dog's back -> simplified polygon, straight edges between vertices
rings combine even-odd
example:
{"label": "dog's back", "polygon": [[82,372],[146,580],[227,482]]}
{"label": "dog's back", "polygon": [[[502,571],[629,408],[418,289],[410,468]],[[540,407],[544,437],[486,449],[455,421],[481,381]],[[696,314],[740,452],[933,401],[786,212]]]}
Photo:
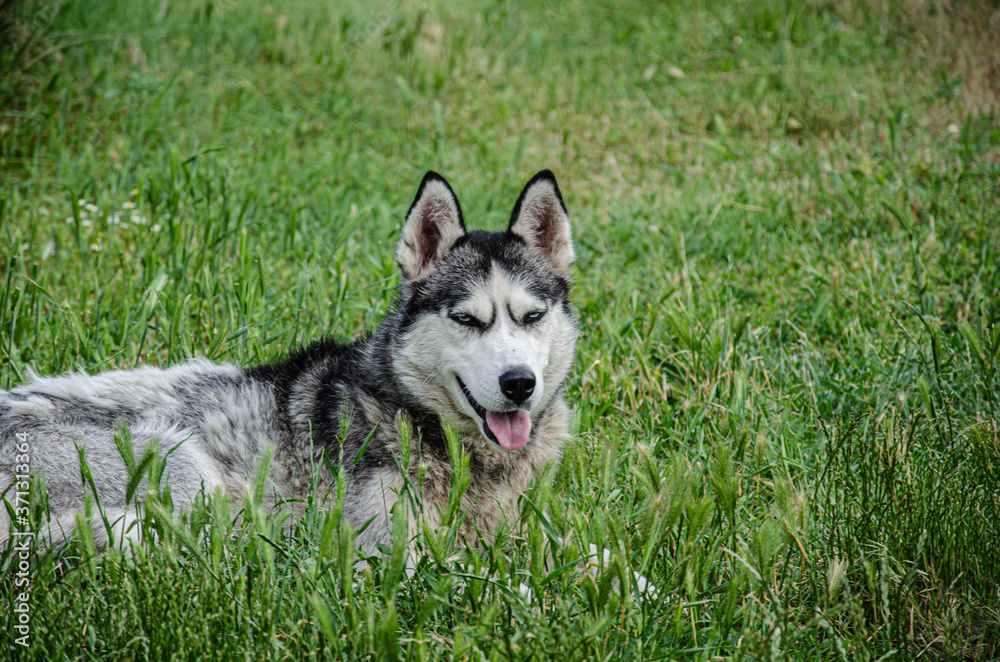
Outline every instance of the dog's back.
{"label": "dog's back", "polygon": [[[36,379],[9,392],[0,392],[0,492],[14,506],[18,490],[18,468],[26,468],[46,486],[50,512],[56,515],[49,531],[40,532],[57,543],[74,527],[75,519],[90,493],[96,513],[96,500],[110,522],[122,518],[129,509],[125,492],[130,478],[122,444],[130,444],[132,457],[141,459],[154,443],[165,462],[173,502],[183,508],[204,488],[209,494],[218,487],[229,493],[241,494],[243,478],[255,467],[267,444],[286,435],[276,414],[275,396],[270,388],[249,378],[244,368],[196,359],[165,370],[150,367],[90,375],[82,372],[59,377]],[[7,510],[0,510],[0,545],[8,536]],[[94,527],[99,543],[105,541],[103,527]],[[92,483],[81,474],[81,461],[88,467]],[[141,496],[145,491],[145,480],[137,487]]]}

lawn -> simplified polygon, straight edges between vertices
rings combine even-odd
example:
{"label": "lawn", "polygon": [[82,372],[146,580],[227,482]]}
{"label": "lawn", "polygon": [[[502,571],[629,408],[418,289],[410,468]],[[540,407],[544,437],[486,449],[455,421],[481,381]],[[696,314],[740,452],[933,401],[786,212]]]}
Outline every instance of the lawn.
{"label": "lawn", "polygon": [[[416,572],[403,573],[401,538],[382,562],[355,574],[352,529],[313,503],[298,523],[263,515],[253,499],[237,522],[221,499],[207,499],[172,525],[156,518],[158,536],[135,555],[96,554],[86,534],[73,543],[69,565],[31,559],[30,647],[15,645],[16,553],[0,551],[2,658],[11,659],[783,659],[990,659],[1000,656],[1000,64],[997,4],[888,0],[608,2],[602,0],[429,2],[175,0],[95,3],[15,0],[0,8],[0,389],[42,374],[172,364],[194,356],[246,364],[272,360],[317,337],[351,340],[375,326],[391,305],[398,274],[393,252],[401,221],[425,170],[438,170],[455,186],[471,228],[504,229],[519,188],[540,168],[555,170],[572,218],[577,260],[572,270],[581,337],[569,386],[576,435],[563,460],[524,499],[522,522],[491,548],[457,554],[450,525],[421,535]],[[608,569],[595,580],[578,561],[592,542],[613,552]],[[637,569],[660,589],[654,600],[624,590]],[[152,504],[170,510],[169,494]]]}

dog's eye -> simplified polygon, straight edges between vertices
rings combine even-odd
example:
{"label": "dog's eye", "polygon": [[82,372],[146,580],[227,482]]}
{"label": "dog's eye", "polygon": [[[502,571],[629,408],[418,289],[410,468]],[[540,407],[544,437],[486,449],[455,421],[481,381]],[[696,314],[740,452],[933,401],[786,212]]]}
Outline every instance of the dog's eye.
{"label": "dog's eye", "polygon": [[546,311],[537,311],[527,314],[524,318],[524,324],[532,324],[541,320],[544,316]]}
{"label": "dog's eye", "polygon": [[456,313],[449,316],[457,323],[464,326],[477,327],[481,325],[478,320],[470,315],[462,313]]}

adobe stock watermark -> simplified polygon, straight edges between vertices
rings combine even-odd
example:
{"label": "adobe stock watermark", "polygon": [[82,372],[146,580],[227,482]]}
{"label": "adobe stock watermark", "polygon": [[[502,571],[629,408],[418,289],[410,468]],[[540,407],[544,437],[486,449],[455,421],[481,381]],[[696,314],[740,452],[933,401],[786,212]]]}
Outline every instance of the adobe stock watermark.
{"label": "adobe stock watermark", "polygon": [[31,555],[36,533],[30,529],[29,510],[30,484],[30,446],[28,433],[20,432],[15,434],[16,442],[16,453],[13,471],[15,480],[14,505],[13,550],[16,555],[15,590],[13,602],[13,628],[18,635],[14,640],[15,644],[27,647],[30,641],[30,615]]}

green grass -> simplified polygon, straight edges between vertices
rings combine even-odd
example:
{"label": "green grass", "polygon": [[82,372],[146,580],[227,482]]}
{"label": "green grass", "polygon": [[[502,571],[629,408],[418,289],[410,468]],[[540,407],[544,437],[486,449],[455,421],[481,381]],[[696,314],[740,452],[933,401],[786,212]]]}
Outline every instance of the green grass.
{"label": "green grass", "polygon": [[[491,548],[457,557],[446,526],[420,540],[425,556],[411,578],[402,573],[401,548],[354,577],[352,531],[315,503],[291,529],[249,504],[244,522],[234,523],[224,502],[208,500],[171,527],[168,494],[152,500],[151,527],[160,536],[134,557],[94,556],[85,538],[73,550],[82,559],[67,570],[42,559],[32,565],[32,648],[15,651],[12,609],[2,609],[0,656],[12,659],[266,658],[475,659],[992,659],[1000,654],[1000,130],[981,77],[961,76],[928,53],[961,52],[961,42],[925,48],[923,21],[970,20],[917,2],[741,3],[725,0],[620,6],[594,1],[443,4],[219,1],[64,3],[48,22],[49,4],[28,0],[37,38],[17,54],[5,53],[0,78],[0,388],[39,374],[167,364],[197,355],[247,364],[272,359],[315,337],[354,338],[379,323],[398,279],[392,251],[402,217],[425,170],[438,169],[456,186],[470,226],[501,229],[526,178],[543,167],[555,169],[572,216],[578,260],[573,272],[582,335],[568,393],[577,413],[577,435],[562,464],[528,496],[520,526]],[[636,568],[660,587],[656,601],[619,596],[611,584],[629,579]],[[577,562],[590,542],[613,550],[612,567],[596,581]],[[15,557],[1,554],[3,596],[13,606]],[[516,595],[521,582],[533,588],[535,603]],[[986,3],[980,24],[998,19]]]}

